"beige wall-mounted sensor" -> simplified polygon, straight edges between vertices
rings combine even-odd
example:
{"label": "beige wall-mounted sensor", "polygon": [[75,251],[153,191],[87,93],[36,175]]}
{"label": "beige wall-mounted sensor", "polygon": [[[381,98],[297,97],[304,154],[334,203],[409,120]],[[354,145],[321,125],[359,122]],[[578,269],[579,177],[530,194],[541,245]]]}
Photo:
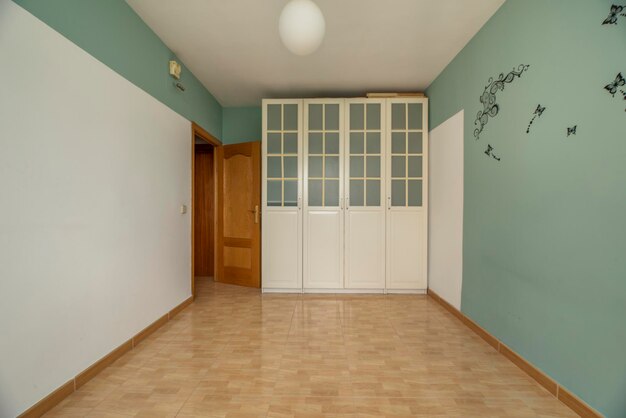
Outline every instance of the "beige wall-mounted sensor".
{"label": "beige wall-mounted sensor", "polygon": [[169,69],[170,75],[176,79],[180,79],[181,69],[181,65],[174,60],[170,60],[172,61],[169,61]]}

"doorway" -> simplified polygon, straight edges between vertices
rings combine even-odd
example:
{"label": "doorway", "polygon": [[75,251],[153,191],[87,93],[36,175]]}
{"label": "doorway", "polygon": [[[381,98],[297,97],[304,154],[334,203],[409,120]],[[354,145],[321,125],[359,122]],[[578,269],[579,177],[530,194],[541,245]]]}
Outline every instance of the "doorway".
{"label": "doorway", "polygon": [[216,251],[216,223],[217,197],[216,190],[217,175],[216,166],[217,150],[221,146],[221,142],[194,122],[192,128],[192,194],[193,198],[192,205],[192,277],[191,281],[192,295],[196,298],[197,280],[214,280],[216,271],[215,257]]}

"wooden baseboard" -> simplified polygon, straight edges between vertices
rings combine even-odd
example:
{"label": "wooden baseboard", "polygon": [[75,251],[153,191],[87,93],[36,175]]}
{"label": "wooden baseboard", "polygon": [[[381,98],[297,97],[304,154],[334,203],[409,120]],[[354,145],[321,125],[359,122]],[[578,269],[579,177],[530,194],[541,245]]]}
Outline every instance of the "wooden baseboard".
{"label": "wooden baseboard", "polygon": [[169,321],[169,313],[167,313],[134,336],[132,339],[132,346],[135,347],[140,343],[165,324]]}
{"label": "wooden baseboard", "polygon": [[582,417],[587,418],[600,418],[604,416],[590,406],[567,390],[546,374],[503,343],[460,311],[443,299],[429,288],[428,295],[456,317],[501,354],[504,356],[537,382],[560,401]]}
{"label": "wooden baseboard", "polygon": [[166,314],[141,331],[132,338],[121,345],[77,375],[74,378],[63,385],[21,414],[17,418],[39,418],[49,411],[74,392],[93,378],[103,370],[125,354],[130,351],[154,332],[173,318],[194,301],[192,296],[187,299],[175,307]]}
{"label": "wooden baseboard", "polygon": [[133,344],[132,339],[127,341],[115,349],[79,374],[74,379],[76,389],[80,388],[107,367],[133,348]]}
{"label": "wooden baseboard", "polygon": [[40,417],[50,410],[64,399],[75,391],[75,381],[72,379],[57,389],[40,401],[21,414],[19,417]]}

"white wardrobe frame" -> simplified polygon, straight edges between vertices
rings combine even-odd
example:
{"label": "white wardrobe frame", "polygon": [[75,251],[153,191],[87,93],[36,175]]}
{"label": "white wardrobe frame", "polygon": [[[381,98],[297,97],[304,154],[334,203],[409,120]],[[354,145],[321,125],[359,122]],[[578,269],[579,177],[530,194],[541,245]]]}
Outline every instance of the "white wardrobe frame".
{"label": "white wardrobe frame", "polygon": [[[401,98],[379,99],[355,98],[349,99],[263,99],[262,195],[262,291],[280,293],[405,293],[422,294],[427,290],[428,210],[428,98]],[[381,103],[381,189],[382,223],[384,227],[384,253],[382,265],[384,280],[383,287],[373,283],[359,283],[351,279],[348,259],[351,250],[349,237],[352,214],[376,211],[366,206],[351,208],[349,200],[349,180],[348,171],[350,154],[349,107],[351,103],[376,103]],[[308,104],[336,104],[340,104],[340,208],[308,207]],[[391,207],[391,111],[393,103],[413,103],[422,103],[422,205],[418,207]],[[298,104],[298,202],[296,207],[267,206],[267,106],[272,104]],[[340,229],[338,236],[340,256],[339,267],[340,287],[310,284],[311,264],[321,262],[309,258],[309,231],[316,226],[311,223],[312,216],[323,216],[333,212],[338,213]],[[285,254],[291,254],[287,269],[275,269],[276,265],[284,261]],[[270,275],[271,270],[279,272],[277,278]],[[417,277],[407,276],[410,271],[417,273]],[[415,257],[401,257],[413,253]]]}
{"label": "white wardrobe frame", "polygon": [[[342,181],[344,173],[343,149],[345,138],[344,121],[342,116],[344,111],[344,99],[305,99],[303,105],[303,238],[303,293],[333,293],[343,288],[344,254],[344,185]],[[339,177],[339,198],[337,206],[321,206],[311,206],[309,200],[309,140],[310,136],[309,117],[310,105],[322,105],[322,124],[326,125],[325,114],[325,105],[338,105],[339,113]],[[321,131],[315,129],[315,133],[323,132],[322,139],[324,144],[326,131],[325,126]],[[321,199],[325,199],[324,192]],[[323,163],[322,170],[326,169]]]}
{"label": "white wardrobe frame", "polygon": [[[287,293],[300,292],[302,288],[302,225],[303,157],[302,99],[265,99],[263,103],[263,117],[262,126],[263,130],[262,151],[262,249],[262,288],[264,292],[269,291],[277,293]],[[267,106],[274,104],[286,105],[293,104],[298,105],[297,130],[298,151],[297,155],[298,163],[298,190],[296,206],[267,206],[267,163],[268,151]],[[282,108],[281,123],[284,124],[284,108]],[[285,133],[281,124],[281,136]],[[267,251],[268,247],[274,250]]]}
{"label": "white wardrobe frame", "polygon": [[[386,131],[387,167],[386,179],[387,183],[386,246],[386,293],[425,293],[428,286],[427,274],[428,244],[428,98],[387,98],[386,115],[389,125]],[[397,103],[406,104],[407,112],[406,120],[408,125],[408,112],[409,104],[416,103],[422,104],[422,129],[406,129],[406,132],[422,131],[422,205],[417,207],[396,207],[391,204],[392,136],[394,130],[392,124],[392,106]],[[418,277],[406,277],[412,275],[413,270],[418,273]],[[402,257],[407,253],[417,255],[413,257]]]}

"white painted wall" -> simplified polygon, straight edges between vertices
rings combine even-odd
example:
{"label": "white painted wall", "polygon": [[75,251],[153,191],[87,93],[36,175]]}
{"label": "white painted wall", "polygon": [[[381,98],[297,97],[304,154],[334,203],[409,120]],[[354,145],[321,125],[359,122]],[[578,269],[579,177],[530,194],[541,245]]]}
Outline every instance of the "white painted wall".
{"label": "white painted wall", "polygon": [[444,299],[459,310],[461,305],[462,274],[463,210],[463,188],[464,112],[461,111],[430,132],[430,150],[429,159],[430,163],[429,212],[429,287]]}
{"label": "white painted wall", "polygon": [[61,36],[9,0],[0,0],[0,289],[0,417],[11,417],[20,413],[190,296],[190,215],[180,215],[180,204],[189,204],[191,193],[191,157],[190,123]]}

